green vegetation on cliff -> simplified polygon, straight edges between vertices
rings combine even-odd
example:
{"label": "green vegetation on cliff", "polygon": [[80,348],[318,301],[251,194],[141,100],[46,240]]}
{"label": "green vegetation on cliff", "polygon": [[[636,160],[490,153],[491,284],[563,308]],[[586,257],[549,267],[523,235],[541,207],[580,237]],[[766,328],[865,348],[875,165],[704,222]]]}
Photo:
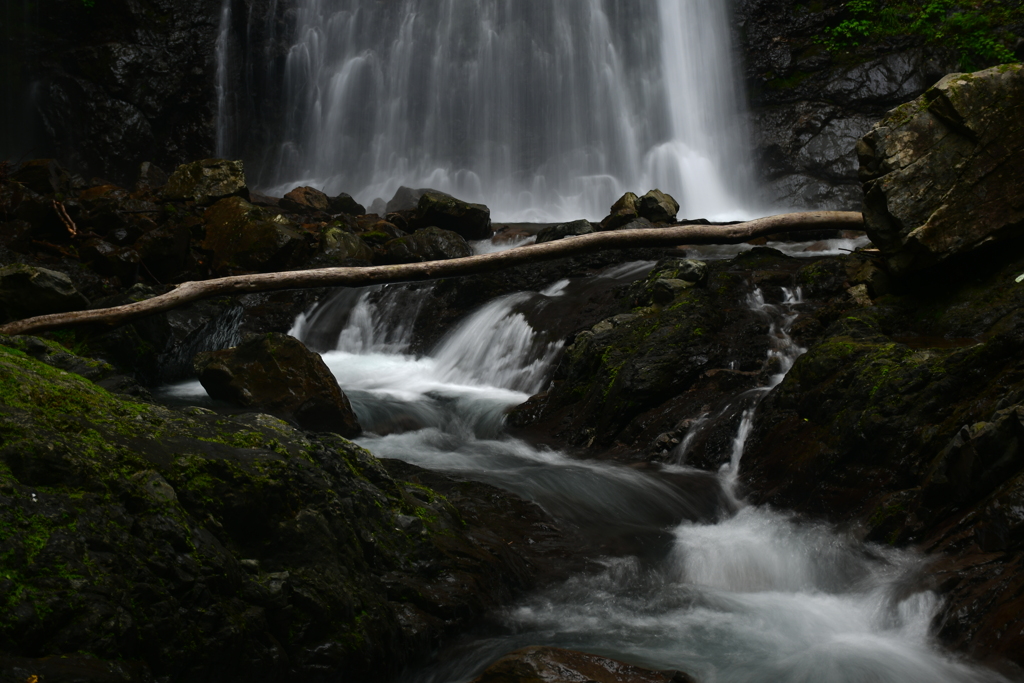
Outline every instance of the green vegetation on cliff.
{"label": "green vegetation on cliff", "polygon": [[961,68],[968,71],[991,64],[1017,61],[1011,49],[1015,38],[1005,27],[1024,22],[1024,7],[1021,3],[1004,0],[852,0],[846,3],[842,21],[828,28],[821,41],[829,50],[838,51],[895,37],[910,36],[921,38],[926,44],[954,49],[957,53]]}

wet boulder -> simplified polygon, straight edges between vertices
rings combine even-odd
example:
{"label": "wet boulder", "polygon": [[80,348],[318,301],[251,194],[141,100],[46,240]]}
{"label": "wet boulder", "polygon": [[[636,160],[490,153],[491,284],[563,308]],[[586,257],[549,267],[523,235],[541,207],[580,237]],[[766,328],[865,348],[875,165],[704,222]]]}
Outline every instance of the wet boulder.
{"label": "wet boulder", "polygon": [[195,359],[196,374],[211,397],[256,410],[265,411],[296,423],[303,428],[313,431],[330,431],[349,437],[359,434],[361,429],[349,402],[321,357],[308,349],[298,339],[279,333],[270,333],[252,337],[236,347],[198,354]]}
{"label": "wet boulder", "polygon": [[475,204],[463,201],[442,192],[428,190],[422,194],[417,204],[417,210],[419,218],[418,224],[424,227],[435,226],[444,230],[449,230],[457,233],[467,240],[489,239],[493,232],[488,208],[481,204]]}
{"label": "wet boulder", "polygon": [[169,223],[143,234],[135,243],[134,248],[139,255],[148,273],[159,281],[164,282],[172,280],[185,268],[189,261],[191,233],[185,225]]}
{"label": "wet boulder", "polygon": [[374,252],[360,237],[336,223],[325,227],[321,234],[321,252],[323,256],[333,261],[343,261],[347,259],[355,259],[365,261],[373,261]]}
{"label": "wet boulder", "polygon": [[633,192],[627,192],[618,200],[613,204],[610,210],[610,214],[600,223],[600,230],[615,230],[637,219],[639,215],[637,204],[639,199]]}
{"label": "wet boulder", "polygon": [[205,211],[206,235],[202,247],[212,253],[212,269],[218,273],[238,269],[252,271],[270,271],[283,269],[304,245],[304,239],[292,223],[282,216],[251,204],[240,197],[230,197],[219,201]]}
{"label": "wet boulder", "polygon": [[151,162],[146,161],[140,164],[139,171],[134,188],[135,192],[140,193],[146,193],[153,192],[162,188],[167,184],[169,177],[165,171]]}
{"label": "wet boulder", "polygon": [[12,179],[35,192],[43,195],[52,194],[67,194],[71,188],[70,176],[54,159],[35,159],[24,163],[11,175]]}
{"label": "wet boulder", "polygon": [[694,683],[695,679],[686,673],[678,671],[660,671],[647,669],[597,655],[553,647],[527,647],[505,655],[486,669],[473,683],[521,683],[525,681],[541,683],[575,683],[583,681],[591,683]]}
{"label": "wet boulder", "polygon": [[183,200],[193,201],[201,205],[211,205],[224,198],[236,196],[248,198],[249,194],[242,162],[220,159],[207,159],[180,165],[171,175],[163,189],[163,197],[170,200]]}
{"label": "wet boulder", "polygon": [[641,218],[645,218],[653,223],[674,223],[679,210],[679,204],[673,197],[657,189],[653,189],[636,201],[636,209]]}
{"label": "wet boulder", "polygon": [[389,213],[405,211],[410,211],[416,209],[420,200],[424,193],[432,190],[426,188],[418,189],[401,186],[396,191],[392,199],[385,203],[384,213]]}
{"label": "wet boulder", "polygon": [[914,101],[896,108],[857,144],[865,197],[865,230],[883,253],[892,272],[900,276],[951,263],[980,247],[1024,232],[1024,204],[1021,200],[1020,178],[1024,177],[1024,122],[1018,114],[1024,107],[1024,66],[1002,65],[975,74],[949,74]]}
{"label": "wet boulder", "polygon": [[381,246],[390,241],[406,236],[408,233],[402,230],[392,223],[385,220],[375,220],[371,223],[361,223],[357,227],[366,227],[360,233],[360,238],[370,245],[377,246]]}
{"label": "wet boulder", "polygon": [[20,264],[0,268],[0,320],[15,320],[40,315],[85,309],[90,303],[76,288],[68,276],[57,271]]}
{"label": "wet boulder", "polygon": [[389,263],[413,263],[467,257],[472,255],[472,250],[464,238],[455,232],[434,227],[429,227],[409,235],[389,241],[383,247],[385,260]]}
{"label": "wet boulder", "polygon": [[367,213],[366,209],[347,193],[341,193],[335,197],[329,198],[328,211],[333,214],[337,214],[342,213],[350,215],[363,215]]}
{"label": "wet boulder", "polygon": [[578,220],[544,228],[537,233],[536,240],[536,244],[562,239],[566,237],[583,235],[595,232],[593,225],[588,220]]}
{"label": "wet boulder", "polygon": [[90,239],[81,244],[78,248],[79,257],[83,262],[87,263],[98,273],[105,276],[113,276],[118,278],[122,285],[128,286],[134,283],[137,277],[141,260],[139,254],[132,248],[120,247],[101,239]]}
{"label": "wet boulder", "polygon": [[328,210],[330,201],[326,194],[312,187],[302,186],[294,189],[284,195],[279,202],[280,208],[296,213],[323,212]]}

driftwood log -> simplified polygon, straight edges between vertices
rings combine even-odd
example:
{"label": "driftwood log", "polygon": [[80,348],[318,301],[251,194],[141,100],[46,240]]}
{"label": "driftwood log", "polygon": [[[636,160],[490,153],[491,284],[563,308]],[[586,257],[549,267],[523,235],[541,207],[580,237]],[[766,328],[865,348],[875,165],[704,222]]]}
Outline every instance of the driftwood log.
{"label": "driftwood log", "polygon": [[11,322],[0,326],[0,335],[30,334],[74,325],[91,324],[120,325],[145,316],[169,310],[208,297],[277,290],[331,286],[356,287],[387,283],[424,280],[481,273],[517,265],[609,249],[686,245],[733,244],[780,233],[830,229],[857,230],[863,228],[863,218],[860,212],[822,211],[782,214],[725,226],[685,225],[662,228],[600,232],[488,254],[448,260],[409,264],[363,267],[342,267],[243,275],[182,283],[167,293],[139,302],[115,307],[44,315]]}

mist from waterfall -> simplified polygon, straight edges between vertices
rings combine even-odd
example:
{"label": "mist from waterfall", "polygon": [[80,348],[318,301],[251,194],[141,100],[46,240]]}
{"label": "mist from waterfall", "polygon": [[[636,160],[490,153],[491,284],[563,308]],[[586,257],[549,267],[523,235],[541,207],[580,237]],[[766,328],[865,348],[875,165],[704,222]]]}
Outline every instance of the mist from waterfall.
{"label": "mist from waterfall", "polygon": [[[681,216],[741,217],[753,210],[750,166],[742,115],[744,105],[731,46],[728,3],[717,0],[528,0],[293,0],[294,27],[279,72],[280,116],[257,122],[268,138],[263,156],[248,165],[263,190],[278,195],[304,183],[332,193],[346,191],[368,206],[375,198],[389,199],[399,186],[430,187],[487,204],[498,220],[600,219],[623,192],[661,188],[681,201]],[[231,130],[227,108],[219,116],[218,131]]]}

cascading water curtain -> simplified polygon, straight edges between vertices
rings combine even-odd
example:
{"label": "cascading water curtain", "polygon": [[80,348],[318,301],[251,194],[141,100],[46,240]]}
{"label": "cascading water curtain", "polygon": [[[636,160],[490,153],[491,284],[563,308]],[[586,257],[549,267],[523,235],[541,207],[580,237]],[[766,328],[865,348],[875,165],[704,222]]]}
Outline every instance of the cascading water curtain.
{"label": "cascading water curtain", "polygon": [[[277,9],[295,23],[275,66],[240,71],[270,74],[262,91],[280,100],[273,113],[256,114],[250,135],[263,136],[261,157],[250,160],[249,169],[265,190],[281,192],[306,183],[333,193],[345,190],[367,205],[377,198],[389,199],[399,186],[431,187],[488,204],[499,220],[601,219],[621,193],[659,188],[679,198],[684,216],[733,217],[748,214],[751,191],[743,109],[730,42],[728,3],[720,0],[378,0],[292,0]],[[264,16],[259,20],[277,26],[278,17]],[[257,59],[262,51],[250,49],[246,58]],[[248,93],[239,101],[265,100]]]}

